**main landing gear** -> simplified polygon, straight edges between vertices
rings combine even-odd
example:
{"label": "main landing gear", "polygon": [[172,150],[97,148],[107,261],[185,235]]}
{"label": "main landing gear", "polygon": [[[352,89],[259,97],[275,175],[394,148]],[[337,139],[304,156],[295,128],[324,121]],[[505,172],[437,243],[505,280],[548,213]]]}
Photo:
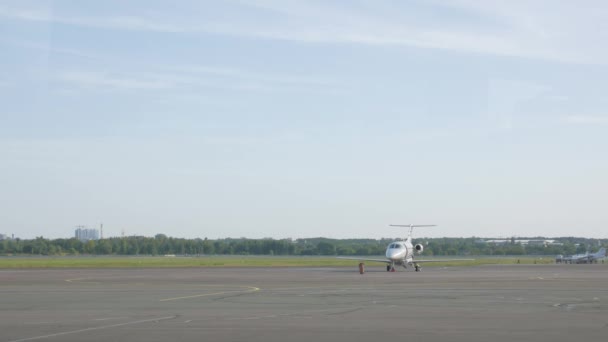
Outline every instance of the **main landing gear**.
{"label": "main landing gear", "polygon": [[[395,269],[394,264],[387,264],[386,269],[387,272],[395,272]],[[416,272],[420,272],[422,269],[422,267],[418,264],[414,264],[414,268]],[[403,263],[402,265],[406,270],[407,268],[407,267],[405,263]]]}

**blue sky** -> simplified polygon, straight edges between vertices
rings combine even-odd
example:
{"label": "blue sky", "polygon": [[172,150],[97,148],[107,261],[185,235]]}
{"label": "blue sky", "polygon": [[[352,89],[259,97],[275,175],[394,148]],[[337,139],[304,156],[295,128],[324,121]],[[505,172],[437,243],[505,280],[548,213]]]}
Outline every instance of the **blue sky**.
{"label": "blue sky", "polygon": [[569,2],[459,1],[135,1],[1,1],[0,12],[0,232],[27,238],[72,236],[75,225],[96,226],[103,221],[106,235],[163,233],[178,237],[335,237],[392,237],[400,234],[387,224],[432,223],[440,226],[417,234],[424,236],[576,236],[608,237],[606,204],[608,163],[604,154],[608,147],[608,66],[608,5],[602,1]]}

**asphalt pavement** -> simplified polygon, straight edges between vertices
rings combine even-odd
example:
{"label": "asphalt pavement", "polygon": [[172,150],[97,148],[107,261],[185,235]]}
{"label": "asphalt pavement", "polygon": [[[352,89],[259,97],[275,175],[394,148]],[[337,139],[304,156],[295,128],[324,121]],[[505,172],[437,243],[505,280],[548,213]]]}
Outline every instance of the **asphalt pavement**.
{"label": "asphalt pavement", "polygon": [[429,267],[420,272],[406,271],[386,272],[383,265],[366,265],[366,273],[360,275],[355,262],[351,268],[199,268],[177,269],[76,269],[0,270],[0,341],[172,341],[384,341],[403,340],[436,341],[567,341],[587,339],[605,339],[608,334],[608,265],[502,265],[470,267]]}

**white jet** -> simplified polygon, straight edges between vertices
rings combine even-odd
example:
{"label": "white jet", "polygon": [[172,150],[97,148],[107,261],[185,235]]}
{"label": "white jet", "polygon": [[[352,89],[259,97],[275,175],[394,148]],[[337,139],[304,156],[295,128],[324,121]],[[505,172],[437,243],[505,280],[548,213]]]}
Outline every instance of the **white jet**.
{"label": "white jet", "polygon": [[395,227],[409,227],[409,233],[407,239],[399,241],[392,242],[388,245],[385,253],[386,259],[374,259],[345,257],[337,257],[343,259],[365,261],[382,262],[387,264],[386,269],[389,271],[395,271],[395,265],[400,265],[407,269],[408,265],[414,267],[416,272],[421,271],[420,263],[437,262],[462,261],[469,261],[475,259],[443,259],[421,260],[418,259],[414,260],[414,253],[419,254],[423,252],[424,246],[420,244],[413,245],[411,236],[414,227],[432,227],[436,225],[411,225],[389,225]]}

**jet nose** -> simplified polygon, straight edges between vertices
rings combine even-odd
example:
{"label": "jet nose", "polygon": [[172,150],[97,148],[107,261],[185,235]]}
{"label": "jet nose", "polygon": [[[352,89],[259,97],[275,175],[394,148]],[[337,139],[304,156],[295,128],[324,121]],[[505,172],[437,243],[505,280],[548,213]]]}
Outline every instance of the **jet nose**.
{"label": "jet nose", "polygon": [[394,259],[398,258],[399,254],[400,254],[399,251],[395,250],[396,251],[387,251],[386,256],[386,257],[390,259]]}

